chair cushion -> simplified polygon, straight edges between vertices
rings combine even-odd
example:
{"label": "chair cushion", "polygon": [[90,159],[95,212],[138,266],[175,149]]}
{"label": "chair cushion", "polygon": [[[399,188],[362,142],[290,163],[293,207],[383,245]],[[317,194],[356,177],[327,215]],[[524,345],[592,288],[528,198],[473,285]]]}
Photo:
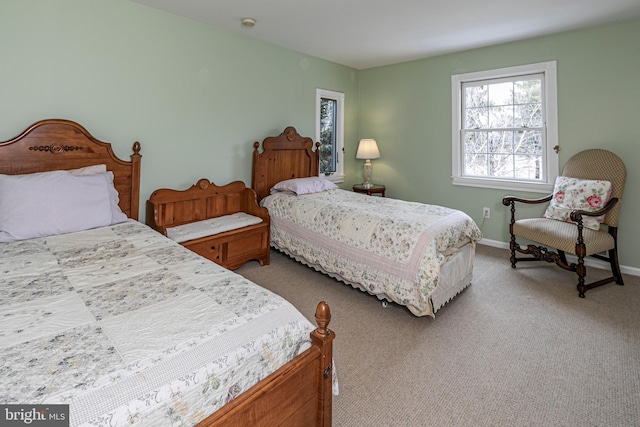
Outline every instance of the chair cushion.
{"label": "chair cushion", "polygon": [[[516,221],[513,227],[513,234],[548,247],[557,249],[575,255],[575,246],[578,236],[577,225],[552,219],[538,218],[524,219]],[[603,230],[594,230],[583,228],[583,236],[586,247],[586,256],[609,250],[615,248],[615,242],[612,236],[607,232]]]}
{"label": "chair cushion", "polygon": [[[553,197],[543,217],[568,222],[572,222],[570,219],[570,213],[574,210],[581,210],[592,212],[600,209],[606,204],[610,197],[611,193],[611,182],[602,180],[589,180],[563,176],[559,176],[556,180],[553,193]],[[600,226],[604,219],[604,215],[596,217],[583,216],[583,226],[595,230],[599,230]]]}

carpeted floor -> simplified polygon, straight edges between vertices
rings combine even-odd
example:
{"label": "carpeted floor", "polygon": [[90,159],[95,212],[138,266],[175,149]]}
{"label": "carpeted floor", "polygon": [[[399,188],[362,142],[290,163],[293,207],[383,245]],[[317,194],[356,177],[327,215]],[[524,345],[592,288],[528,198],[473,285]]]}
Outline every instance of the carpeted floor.
{"label": "carpeted floor", "polygon": [[[272,251],[271,265],[260,267],[257,262],[248,263],[236,272],[286,298],[311,320],[318,302],[325,299],[330,305],[333,317],[330,327],[338,334],[333,347],[341,394],[333,399],[333,425],[337,427],[394,426],[640,426],[640,277],[625,276],[625,287],[611,284],[589,291],[583,300],[577,296],[574,274],[545,263],[521,263],[516,270],[509,266],[507,250],[478,245],[472,285],[437,312],[436,319],[415,317],[408,310],[393,304],[384,309],[379,300],[306,267],[278,252]],[[602,271],[588,269],[589,281],[604,275]]]}

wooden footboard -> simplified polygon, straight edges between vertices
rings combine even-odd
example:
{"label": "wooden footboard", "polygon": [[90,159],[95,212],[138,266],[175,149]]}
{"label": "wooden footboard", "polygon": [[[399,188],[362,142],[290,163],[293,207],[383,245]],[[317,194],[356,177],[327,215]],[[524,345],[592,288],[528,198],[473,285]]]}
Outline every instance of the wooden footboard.
{"label": "wooden footboard", "polygon": [[213,426],[235,427],[284,426],[294,426],[305,427],[309,426],[326,427],[331,426],[332,404],[332,342],[335,337],[335,333],[327,328],[331,317],[329,306],[324,302],[320,302],[317,307],[315,316],[318,327],[311,334],[313,346],[250,389],[199,423],[198,427]]}

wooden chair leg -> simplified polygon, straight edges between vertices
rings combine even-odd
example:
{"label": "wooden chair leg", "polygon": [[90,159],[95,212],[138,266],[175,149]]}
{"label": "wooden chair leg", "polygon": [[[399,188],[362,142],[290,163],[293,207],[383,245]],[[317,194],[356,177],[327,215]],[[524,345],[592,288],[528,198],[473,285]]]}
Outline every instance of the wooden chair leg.
{"label": "wooden chair leg", "polygon": [[510,258],[511,266],[512,268],[516,268],[516,261],[517,263],[516,254],[516,250],[517,244],[515,239],[515,235],[511,234],[510,245],[510,250],[511,254]]}
{"label": "wooden chair leg", "polygon": [[578,275],[578,281],[577,288],[579,295],[580,298],[585,298],[585,292],[587,291],[587,287],[585,285],[586,267],[583,265],[578,265],[576,269],[576,271]]}
{"label": "wooden chair leg", "polygon": [[585,246],[582,234],[582,223],[580,220],[578,223],[578,240],[576,244],[576,248],[575,252],[577,257],[577,264],[575,270],[578,275],[578,283],[577,288],[580,298],[584,298],[587,288],[585,285],[586,267],[584,264],[584,259],[586,255],[586,246]]}
{"label": "wooden chair leg", "polygon": [[612,274],[616,278],[615,281],[618,285],[623,286],[624,284],[622,274],[620,270],[618,257],[617,252],[617,248],[609,250],[609,260],[611,267]]}
{"label": "wooden chair leg", "polygon": [[568,265],[566,257],[565,252],[560,250],[557,250],[559,256],[561,261],[566,265]]}

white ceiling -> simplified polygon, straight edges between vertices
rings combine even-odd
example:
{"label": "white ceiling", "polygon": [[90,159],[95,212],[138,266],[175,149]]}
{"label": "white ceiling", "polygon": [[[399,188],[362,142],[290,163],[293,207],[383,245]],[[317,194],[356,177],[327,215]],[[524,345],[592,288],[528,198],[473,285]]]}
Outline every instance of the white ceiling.
{"label": "white ceiling", "polygon": [[[159,9],[312,56],[360,69],[419,59],[442,54],[633,18],[640,17],[640,0],[369,0],[131,0],[138,3]],[[244,28],[240,22],[245,17],[254,18],[258,23],[252,28]]]}

